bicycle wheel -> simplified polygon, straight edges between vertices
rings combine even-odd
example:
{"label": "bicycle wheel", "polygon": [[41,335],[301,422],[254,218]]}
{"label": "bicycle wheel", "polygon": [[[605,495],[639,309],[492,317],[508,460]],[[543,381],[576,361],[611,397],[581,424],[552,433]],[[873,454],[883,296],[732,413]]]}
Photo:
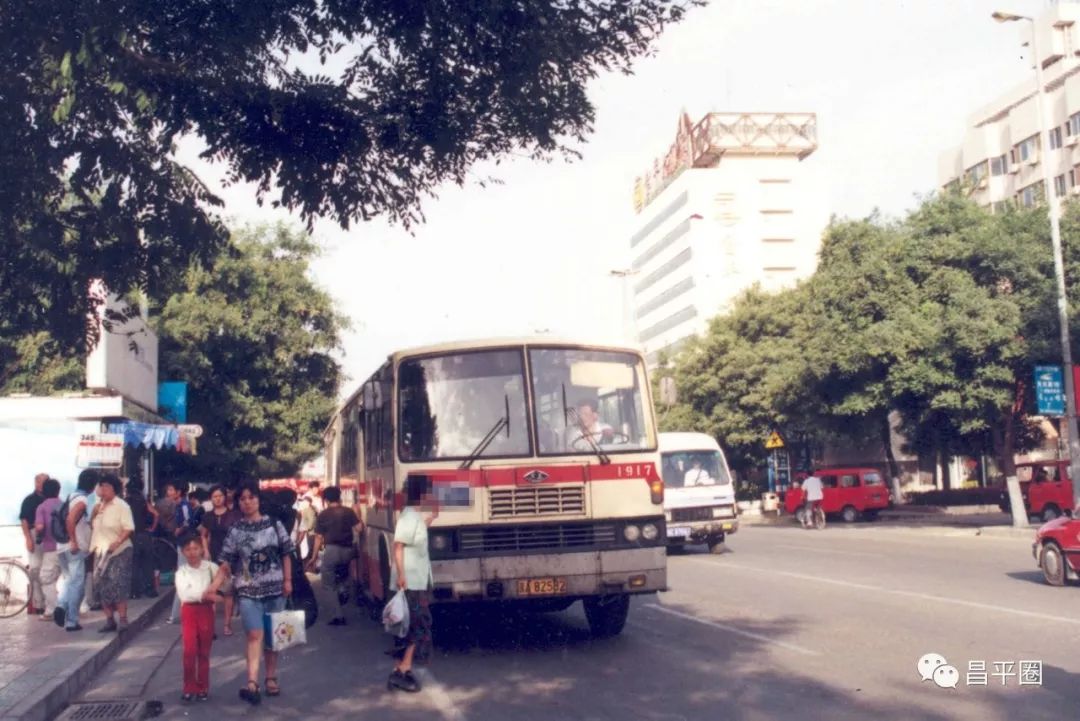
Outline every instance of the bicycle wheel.
{"label": "bicycle wheel", "polygon": [[30,598],[30,578],[26,568],[16,561],[6,560],[0,562],[0,618],[14,617],[27,608]]}

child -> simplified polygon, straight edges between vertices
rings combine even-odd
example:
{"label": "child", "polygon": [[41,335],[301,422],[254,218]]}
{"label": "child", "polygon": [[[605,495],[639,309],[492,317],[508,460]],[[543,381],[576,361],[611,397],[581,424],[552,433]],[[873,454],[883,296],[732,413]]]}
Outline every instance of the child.
{"label": "child", "polygon": [[209,667],[211,644],[214,632],[214,602],[205,594],[217,571],[217,565],[203,558],[204,551],[201,538],[193,532],[186,532],[179,543],[185,562],[176,570],[175,589],[181,604],[181,615],[183,650],[183,692],[180,700],[187,702],[195,697],[200,701],[208,700],[209,682]]}

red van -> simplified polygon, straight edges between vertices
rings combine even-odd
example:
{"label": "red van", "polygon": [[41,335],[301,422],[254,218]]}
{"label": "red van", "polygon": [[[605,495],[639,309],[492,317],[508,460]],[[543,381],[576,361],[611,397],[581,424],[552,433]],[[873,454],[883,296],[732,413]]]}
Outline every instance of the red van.
{"label": "red van", "polygon": [[1068,518],[1059,518],[1045,524],[1037,530],[1033,551],[1037,564],[1042,571],[1046,582],[1052,585],[1061,586],[1080,577],[1080,521]]}
{"label": "red van", "polygon": [[[880,472],[872,468],[854,468],[841,467],[819,469],[813,474],[821,479],[823,488],[822,508],[826,514],[840,514],[844,521],[851,523],[862,517],[872,520],[876,518],[879,511],[889,506],[889,491]],[[786,492],[784,499],[785,511],[794,515],[801,523],[804,510],[804,494],[802,488],[792,488]]]}
{"label": "red van", "polygon": [[[1025,506],[1029,515],[1039,516],[1045,523],[1064,515],[1072,516],[1073,500],[1073,488],[1070,477],[1068,460],[1021,463],[1016,466],[1017,473]],[[998,506],[1006,513],[1011,513],[1007,491],[1002,491]]]}

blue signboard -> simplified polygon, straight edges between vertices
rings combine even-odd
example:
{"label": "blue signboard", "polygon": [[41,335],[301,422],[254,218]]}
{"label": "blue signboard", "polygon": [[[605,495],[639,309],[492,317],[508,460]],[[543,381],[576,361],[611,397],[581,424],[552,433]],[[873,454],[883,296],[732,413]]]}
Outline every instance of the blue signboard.
{"label": "blue signboard", "polygon": [[1034,376],[1038,410],[1039,415],[1056,416],[1065,416],[1065,394],[1062,370],[1061,366],[1036,366]]}
{"label": "blue signboard", "polygon": [[187,382],[159,382],[158,401],[159,414],[164,418],[178,424],[187,424]]}

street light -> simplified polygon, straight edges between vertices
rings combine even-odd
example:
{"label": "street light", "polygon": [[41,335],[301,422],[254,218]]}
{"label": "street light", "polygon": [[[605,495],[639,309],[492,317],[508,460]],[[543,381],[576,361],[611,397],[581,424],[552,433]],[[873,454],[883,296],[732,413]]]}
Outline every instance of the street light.
{"label": "street light", "polygon": [[640,271],[635,269],[618,269],[609,271],[610,276],[621,279],[622,287],[623,334],[626,340],[632,343],[637,343],[635,324],[633,319],[629,288],[629,281],[631,276],[637,275]]}
{"label": "street light", "polygon": [[1051,227],[1052,248],[1054,257],[1058,312],[1066,398],[1066,415],[1065,419],[1069,447],[1070,469],[1074,492],[1074,508],[1080,504],[1080,436],[1077,429],[1077,415],[1070,336],[1068,320],[1068,309],[1060,227],[1060,204],[1057,197],[1047,156],[1050,148],[1049,138],[1050,130],[1044,119],[1045,89],[1042,66],[1038,50],[1035,22],[1032,17],[998,11],[991,14],[994,20],[1001,23],[1023,20],[1031,23],[1032,37],[1031,46],[1035,67],[1037,85],[1035,99],[1042,157],[1040,162]]}

